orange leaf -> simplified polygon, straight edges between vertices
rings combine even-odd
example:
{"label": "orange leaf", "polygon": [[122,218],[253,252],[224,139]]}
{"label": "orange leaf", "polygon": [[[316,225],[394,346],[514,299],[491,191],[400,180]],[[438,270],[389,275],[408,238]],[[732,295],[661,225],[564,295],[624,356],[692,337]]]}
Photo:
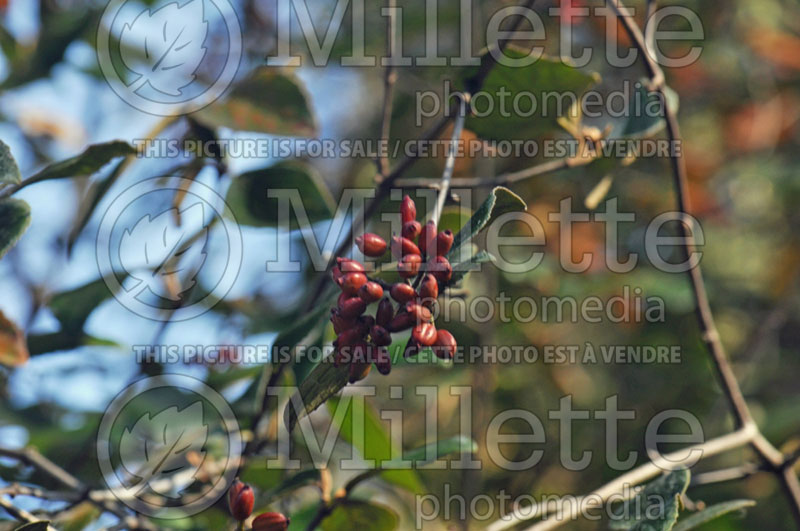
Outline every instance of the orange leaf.
{"label": "orange leaf", "polygon": [[23,364],[28,360],[29,356],[24,336],[21,330],[0,311],[0,364],[7,366],[18,366]]}

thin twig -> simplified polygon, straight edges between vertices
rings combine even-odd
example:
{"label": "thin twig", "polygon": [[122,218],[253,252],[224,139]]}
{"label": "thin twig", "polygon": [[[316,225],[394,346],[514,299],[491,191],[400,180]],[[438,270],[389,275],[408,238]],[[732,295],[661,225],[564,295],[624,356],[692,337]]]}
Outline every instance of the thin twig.
{"label": "thin twig", "polygon": [[[20,522],[27,523],[40,522],[42,519],[14,505],[2,496],[0,496],[0,505],[7,513]],[[54,527],[48,524],[47,529],[50,531],[56,531]]]}
{"label": "thin twig", "polygon": [[394,66],[391,62],[397,49],[396,4],[396,0],[387,0],[387,6],[389,13],[389,17],[387,21],[387,39],[386,46],[389,63],[386,67],[384,73],[384,96],[381,129],[381,142],[382,146],[378,161],[378,168],[381,175],[384,179],[389,176],[390,168],[387,152],[383,151],[388,145],[391,129],[391,123],[393,104],[394,87],[397,79],[397,73]]}
{"label": "thin twig", "polygon": [[[454,178],[451,182],[451,188],[484,188],[498,186],[506,186],[534,177],[567,169],[576,165],[575,159],[566,158],[546,162],[517,171],[501,174],[493,178],[483,178],[479,177],[467,178]],[[441,184],[441,178],[408,178],[397,181],[397,185],[401,187],[420,187],[439,188]]]}
{"label": "thin twig", "polygon": [[466,116],[466,105],[469,95],[467,94],[459,94],[461,103],[458,115],[455,122],[447,157],[440,184],[437,200],[432,216],[433,221],[438,225],[449,191],[461,137]]}

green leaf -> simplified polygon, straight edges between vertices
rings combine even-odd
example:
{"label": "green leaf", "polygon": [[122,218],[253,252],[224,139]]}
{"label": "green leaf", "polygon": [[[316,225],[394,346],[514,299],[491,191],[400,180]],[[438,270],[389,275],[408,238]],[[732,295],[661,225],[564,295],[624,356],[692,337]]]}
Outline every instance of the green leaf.
{"label": "green leaf", "polygon": [[727,514],[757,505],[755,501],[743,499],[741,500],[733,500],[716,504],[691,515],[677,523],[672,531],[688,531]]}
{"label": "green leaf", "polygon": [[271,167],[246,173],[234,178],[226,196],[226,201],[240,224],[264,227],[277,227],[279,223],[278,214],[278,199],[267,197],[268,190],[290,189],[298,192],[310,224],[332,218],[335,210],[335,204],[332,196],[322,179],[313,167],[299,162],[283,162]]}
{"label": "green leaf", "polygon": [[118,157],[136,154],[135,148],[123,141],[113,141],[107,143],[91,145],[82,153],[77,156],[49,165],[28,179],[35,182],[46,180],[84,176],[91,175],[101,169],[105,164]]}
{"label": "green leaf", "polygon": [[103,279],[99,279],[73,289],[56,294],[51,299],[48,305],[51,310],[62,326],[62,331],[73,334],[81,333],[83,326],[93,310],[112,295],[110,290]]}
{"label": "green leaf", "polygon": [[0,259],[4,256],[16,243],[29,226],[31,218],[30,213],[30,206],[23,200],[12,198],[7,198],[0,201]]}
{"label": "green leaf", "polygon": [[373,531],[392,531],[396,529],[399,523],[399,517],[394,511],[384,506],[356,500],[346,500],[339,503],[329,516],[322,521],[320,526],[323,531],[348,531],[366,529]]}
{"label": "green leaf", "polygon": [[434,454],[437,459],[453,454],[476,453],[479,445],[471,438],[463,435],[459,435],[446,439],[437,441],[421,447],[417,448],[405,453],[404,458],[414,462],[416,467],[421,467],[431,462],[428,458],[428,453],[431,452],[431,448],[435,448]]}
{"label": "green leaf", "polygon": [[194,118],[213,127],[226,127],[231,129],[287,136],[301,136],[308,137],[316,135],[316,125],[314,117],[309,107],[307,96],[296,78],[269,67],[262,67],[257,69],[248,77],[237,84],[225,100],[216,102],[193,115]]}
{"label": "green leaf", "polygon": [[[481,91],[493,96],[493,109],[489,108],[485,98],[479,98],[473,102],[477,116],[467,118],[466,127],[485,139],[499,140],[522,139],[528,140],[542,135],[558,128],[559,109],[564,114],[568,112],[572,93],[578,101],[586,91],[600,79],[597,74],[584,72],[566,63],[559,58],[541,57],[532,64],[524,67],[507,66],[496,64],[485,80]],[[512,102],[520,94],[531,94],[536,101],[537,108],[530,113],[530,97],[518,98],[519,113],[508,104],[503,114],[497,95],[506,93],[506,102]],[[509,45],[504,52],[509,58],[518,59],[529,54],[525,51]],[[479,67],[467,69],[467,77],[473,76]],[[563,110],[559,108],[559,99],[563,101]]]}
{"label": "green leaf", "polygon": [[624,518],[610,521],[609,528],[618,530],[655,531],[666,531],[671,530],[677,519],[680,507],[680,497],[685,491],[689,484],[690,472],[686,469],[680,469],[671,472],[647,484],[637,494],[634,499],[625,502],[625,509],[620,511]]}
{"label": "green leaf", "polygon": [[452,265],[453,269],[452,282],[458,282],[471,271],[479,269],[482,264],[495,262],[496,258],[485,250],[482,250],[473,255],[469,260]]}
{"label": "green leaf", "polygon": [[348,381],[349,368],[346,364],[335,368],[331,357],[319,363],[299,386],[297,393],[304,403],[304,410],[297,414],[291,402],[287,405],[284,411],[284,422],[289,432],[293,430],[298,420],[306,416],[344,388]]}
{"label": "green leaf", "polygon": [[23,525],[19,527],[15,528],[15,531],[47,531],[49,527],[50,521],[38,521],[36,522],[31,522]]}
{"label": "green leaf", "polygon": [[294,474],[282,482],[276,487],[265,494],[265,498],[269,500],[281,494],[292,491],[305,486],[315,484],[321,482],[321,474],[320,470],[316,468],[307,469]]}
{"label": "green leaf", "polygon": [[[340,437],[354,446],[365,460],[375,460],[377,468],[381,468],[381,464],[391,460],[391,444],[388,436],[381,421],[372,409],[365,403],[364,412],[364,432],[363,437],[354,437],[353,428],[353,409],[351,404],[339,425],[340,431]],[[424,488],[415,471],[407,469],[386,470],[382,477],[388,482],[399,486],[414,493],[424,493]],[[333,399],[327,402],[332,413],[339,405],[339,399]]]}
{"label": "green leaf", "polygon": [[[648,81],[643,78],[636,86],[636,91],[633,96],[633,101],[629,102],[628,120],[625,124],[620,136],[624,138],[636,139],[652,137],[665,128],[665,122],[661,115],[663,111],[660,94],[656,91],[647,90]],[[668,106],[677,112],[679,105],[679,97],[677,93],[667,86],[665,90]]]}
{"label": "green leaf", "polygon": [[517,211],[525,211],[527,207],[526,203],[512,191],[504,187],[495,187],[481,206],[455,236],[453,245],[447,257],[451,264],[463,262],[462,253],[472,257],[472,253],[466,254],[462,248],[466,245],[470,245],[473,237],[500,216],[506,213]]}
{"label": "green leaf", "polygon": [[21,175],[17,164],[7,144],[6,144],[0,140],[0,184],[17,184],[21,182]]}

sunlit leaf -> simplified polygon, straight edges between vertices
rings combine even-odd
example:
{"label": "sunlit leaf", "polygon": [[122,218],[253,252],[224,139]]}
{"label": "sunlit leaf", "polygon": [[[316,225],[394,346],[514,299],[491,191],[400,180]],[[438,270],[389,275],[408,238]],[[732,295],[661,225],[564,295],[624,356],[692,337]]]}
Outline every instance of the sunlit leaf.
{"label": "sunlit leaf", "polygon": [[20,171],[8,145],[0,140],[0,185],[5,184],[18,184],[21,180]]}
{"label": "sunlit leaf", "polygon": [[289,432],[293,430],[298,420],[306,416],[315,410],[327,400],[344,388],[348,381],[349,368],[346,364],[335,368],[332,360],[326,359],[315,367],[308,376],[299,386],[298,393],[304,404],[304,409],[298,415],[291,403],[287,404],[284,414],[284,422]]}
{"label": "sunlit leaf", "polygon": [[679,469],[662,476],[644,486],[642,490],[637,493],[634,499],[625,502],[625,508],[614,512],[625,516],[623,518],[610,521],[609,527],[616,530],[657,531],[667,531],[671,529],[677,520],[680,508],[680,497],[687,489],[691,473],[686,469]]}
{"label": "sunlit leaf", "polygon": [[91,145],[81,154],[65,160],[48,165],[29,179],[33,181],[39,181],[63,178],[77,177],[90,175],[98,171],[106,164],[115,158],[135,154],[135,149],[124,141],[113,141],[106,143]]}

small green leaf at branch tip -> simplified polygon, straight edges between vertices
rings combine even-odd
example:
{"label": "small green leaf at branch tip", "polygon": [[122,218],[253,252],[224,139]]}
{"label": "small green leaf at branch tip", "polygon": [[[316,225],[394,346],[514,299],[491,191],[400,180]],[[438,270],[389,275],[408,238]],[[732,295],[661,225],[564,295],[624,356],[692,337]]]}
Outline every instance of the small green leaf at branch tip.
{"label": "small green leaf at branch tip", "polygon": [[[290,433],[301,419],[315,410],[327,400],[344,388],[348,381],[349,368],[346,364],[336,368],[331,359],[325,359],[317,365],[300,385],[297,392],[287,405],[283,416],[285,425]],[[293,406],[297,398],[302,399],[303,410],[296,414]]]}
{"label": "small green leaf at branch tip", "polygon": [[30,207],[27,202],[14,198],[8,198],[0,200],[0,259],[14,246],[27,229],[31,220],[31,214]]}
{"label": "small green leaf at branch tip", "polygon": [[615,514],[629,515],[623,518],[611,520],[609,524],[609,529],[620,530],[651,531],[667,531],[671,530],[678,518],[680,507],[680,497],[687,489],[690,478],[690,473],[688,469],[678,469],[662,476],[645,485],[634,498],[624,502],[625,510],[614,510]]}
{"label": "small green leaf at branch tip", "polygon": [[727,514],[739,511],[756,505],[756,501],[743,499],[741,500],[733,500],[719,503],[708,507],[683,519],[676,524],[672,531],[688,531]]}
{"label": "small green leaf at branch tip", "polygon": [[7,184],[17,184],[21,182],[21,176],[20,171],[8,145],[1,141],[0,142],[0,185]]}
{"label": "small green leaf at branch tip", "polygon": [[106,143],[91,145],[81,154],[47,166],[28,179],[32,181],[39,181],[63,178],[79,177],[92,175],[112,160],[116,158],[135,154],[136,150],[127,142],[119,141],[113,141]]}

